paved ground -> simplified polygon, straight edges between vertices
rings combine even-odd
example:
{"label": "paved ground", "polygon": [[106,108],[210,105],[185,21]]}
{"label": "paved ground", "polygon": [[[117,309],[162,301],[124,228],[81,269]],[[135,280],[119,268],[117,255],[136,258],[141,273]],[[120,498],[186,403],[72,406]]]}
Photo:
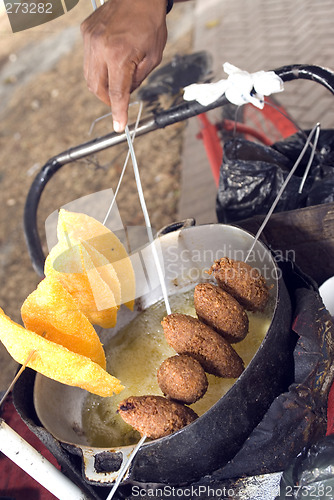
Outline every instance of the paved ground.
{"label": "paved ground", "polygon": [[[226,61],[250,72],[274,69],[287,64],[301,63],[316,64],[334,69],[334,33],[333,29],[334,5],[333,0],[293,0],[201,0],[197,0],[194,15],[194,50],[208,50],[213,56],[213,64],[217,80],[225,77],[221,66]],[[184,147],[181,200],[179,210],[179,218],[194,217],[198,223],[215,222],[215,201],[216,189],[202,145],[195,137],[199,128],[196,117],[189,122]],[[303,127],[312,127],[318,120],[323,128],[334,126],[334,97],[323,87],[312,82],[300,80],[286,84],[286,90],[279,96],[279,100],[298,123]]]}
{"label": "paved ground", "polygon": [[[333,28],[334,4],[332,0],[194,0],[195,7],[187,15],[185,23],[194,25],[194,41],[193,50],[209,50],[213,57],[213,64],[217,79],[224,77],[221,66],[226,61],[251,72],[263,69],[273,69],[290,63],[311,63],[330,67],[334,69],[334,33]],[[179,218],[195,217],[198,223],[215,222],[215,201],[216,189],[202,144],[197,140],[198,123],[196,118],[189,121],[184,143],[181,200],[179,208]],[[310,127],[319,120],[324,127],[334,127],[334,97],[319,86],[310,82],[295,82],[288,85],[289,91],[280,95],[280,100],[302,127]],[[175,9],[181,7],[176,4]]]}
{"label": "paved ground", "polygon": [[[263,69],[273,69],[290,63],[311,63],[334,68],[334,33],[333,29],[334,9],[333,0],[272,0],[194,0],[184,4],[174,4],[173,15],[168,18],[173,24],[170,34],[171,42],[193,27],[193,50],[207,50],[213,56],[213,67],[216,80],[223,78],[222,64],[226,61],[251,72]],[[216,221],[215,204],[216,188],[202,144],[196,137],[199,127],[197,117],[189,121],[184,141],[181,198],[179,208],[179,218],[194,217],[198,224]],[[296,120],[304,127],[310,127],[319,120],[324,127],[334,127],[334,103],[333,96],[319,85],[304,81],[299,81],[286,84],[286,91],[278,96],[280,100]],[[70,46],[73,42],[73,30],[69,29],[65,38]],[[16,76],[21,83],[27,77],[21,67],[19,72]],[[1,86],[8,93],[2,95],[2,102],[9,100],[8,92],[12,87]],[[34,67],[35,74],[46,61],[42,58]],[[2,80],[6,82],[6,74],[1,74]],[[57,39],[56,35],[50,43]]]}
{"label": "paved ground", "polygon": [[[13,34],[6,14],[2,14],[0,1],[0,226],[0,306],[15,322],[21,322],[20,309],[24,300],[36,287],[39,279],[32,267],[25,244],[22,226],[24,205],[28,190],[36,173],[48,159],[71,147],[111,131],[110,120],[103,120],[96,124],[91,138],[88,132],[93,121],[108,112],[108,108],[87,90],[82,68],[83,48],[79,27],[81,21],[92,12],[91,2],[80,2],[70,13],[42,26]],[[182,147],[182,130],[185,124],[178,124],[141,138],[136,147],[137,158],[142,171],[142,181],[148,208],[153,226],[158,229],[176,220],[179,196],[180,155]],[[76,162],[57,173],[44,192],[38,210],[39,232],[44,243],[44,223],[49,214],[68,202],[109,187],[116,188],[127,148],[125,144],[102,153],[93,159],[101,165],[94,167],[92,162]],[[184,2],[167,17],[171,26],[169,39],[164,55],[164,62],[168,62],[174,54],[192,51],[192,17],[186,14],[193,11],[189,2]],[[117,201],[125,225],[142,224],[143,220],[133,176],[128,167]],[[15,373],[17,366],[0,342],[0,390],[7,388]],[[133,106],[130,111],[130,121],[134,120],[138,107]]]}

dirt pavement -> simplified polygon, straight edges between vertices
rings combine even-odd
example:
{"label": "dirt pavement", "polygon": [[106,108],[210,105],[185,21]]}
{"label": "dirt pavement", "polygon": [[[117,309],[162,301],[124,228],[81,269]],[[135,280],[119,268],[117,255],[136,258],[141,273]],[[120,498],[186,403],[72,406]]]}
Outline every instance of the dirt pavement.
{"label": "dirt pavement", "polygon": [[[71,12],[45,25],[12,35],[6,15],[0,16],[0,178],[1,200],[0,223],[0,307],[14,320],[20,323],[20,308],[25,298],[36,286],[39,280],[32,268],[25,244],[22,225],[24,204],[27,193],[35,174],[48,159],[72,146],[78,145],[90,139],[88,132],[93,121],[109,111],[101,102],[87,90],[82,71],[82,46],[79,24],[91,11],[90,2],[80,2]],[[161,131],[157,131],[136,140],[136,152],[147,204],[153,227],[157,229],[176,220],[180,188],[180,158],[184,125],[177,124]],[[109,150],[96,159],[98,164],[79,162],[68,165],[58,172],[47,187],[42,197],[38,216],[40,231],[44,235],[44,223],[47,216],[65,204],[80,197],[103,189],[116,187],[127,149],[122,145]],[[185,15],[190,6],[180,4],[170,14],[169,21],[173,28],[165,53],[164,62],[168,62],[174,54],[191,52],[192,36],[190,18],[184,23]],[[124,225],[142,224],[143,220],[131,169],[127,169],[117,201]],[[0,390],[5,389],[17,366],[2,346],[0,346],[0,361],[1,365]],[[101,136],[111,131],[111,122],[107,119],[97,123],[92,136]],[[137,111],[133,108],[132,115],[133,120]]]}

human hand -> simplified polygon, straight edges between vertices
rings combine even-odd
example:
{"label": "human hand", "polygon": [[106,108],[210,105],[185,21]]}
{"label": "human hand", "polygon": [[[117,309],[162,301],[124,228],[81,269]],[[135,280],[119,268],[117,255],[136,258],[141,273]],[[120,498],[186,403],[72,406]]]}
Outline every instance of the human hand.
{"label": "human hand", "polygon": [[82,23],[81,27],[84,43],[84,72],[88,87],[97,97],[111,107],[113,118],[113,125],[116,132],[122,132],[127,124],[130,93],[137,88],[152,70],[160,63],[167,39],[166,14],[166,0],[110,0],[95,11]]}

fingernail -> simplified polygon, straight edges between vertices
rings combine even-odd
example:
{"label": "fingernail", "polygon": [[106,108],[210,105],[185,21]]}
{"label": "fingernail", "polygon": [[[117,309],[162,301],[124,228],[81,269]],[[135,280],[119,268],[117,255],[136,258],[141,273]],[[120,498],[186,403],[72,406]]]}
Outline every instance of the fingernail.
{"label": "fingernail", "polygon": [[113,125],[114,131],[118,133],[122,131],[122,129],[120,123],[117,121],[113,121]]}

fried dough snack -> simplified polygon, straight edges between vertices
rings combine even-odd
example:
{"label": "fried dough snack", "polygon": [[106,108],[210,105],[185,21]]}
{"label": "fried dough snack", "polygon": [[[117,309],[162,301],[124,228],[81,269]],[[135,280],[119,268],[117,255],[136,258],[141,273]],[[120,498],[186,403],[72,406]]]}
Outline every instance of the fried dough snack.
{"label": "fried dough snack", "polygon": [[216,260],[208,272],[213,275],[220,287],[231,295],[247,310],[255,312],[264,310],[269,298],[269,290],[263,277],[258,270],[244,262],[231,259],[227,257]]}
{"label": "fried dough snack", "polygon": [[106,371],[106,361],[103,347],[92,324],[107,328],[115,327],[119,305],[123,302],[132,310],[135,296],[135,276],[131,261],[119,239],[101,223],[88,215],[60,210],[57,227],[58,242],[47,257],[45,265],[45,278],[24,302],[21,312],[26,329],[15,323],[0,309],[0,340],[14,359],[21,364],[26,365],[48,377],[68,385],[77,386],[104,397],[120,392],[124,388],[118,380]]}
{"label": "fried dough snack", "polygon": [[171,401],[161,396],[147,395],[149,396],[133,396],[126,399],[119,404],[118,408],[118,412],[124,421],[130,425],[142,435],[145,435],[151,439],[155,439],[169,435],[184,427],[198,418],[197,414],[190,408],[174,401]]}
{"label": "fried dough snack", "polygon": [[42,336],[46,339],[61,345],[73,352],[90,358],[93,362],[98,363],[104,370],[106,367],[106,360],[104,350],[99,338],[95,330],[85,315],[80,311],[73,298],[62,285],[59,281],[50,277],[45,277],[39,284],[37,288],[26,298],[21,308],[21,315],[25,328]]}
{"label": "fried dough snack", "polygon": [[58,381],[67,385],[80,387],[100,396],[104,397],[108,397],[118,393],[124,388],[118,380],[107,372],[99,365],[86,356],[73,352],[61,345],[47,339],[37,333],[31,331],[14,322],[0,309],[0,339],[14,360],[21,364],[25,364],[29,359],[27,366],[52,379]]}
{"label": "fried dough snack", "polygon": [[189,355],[197,360],[202,366],[206,372],[221,377],[232,378],[236,378],[244,371],[244,365],[242,360],[230,344],[221,336],[210,327],[204,324],[198,319],[188,315],[178,313],[174,313],[167,316],[163,319],[162,324],[167,342],[177,353]]}
{"label": "fried dough snack", "polygon": [[166,397],[186,404],[190,404],[194,403],[204,395],[208,387],[208,381],[204,370],[197,360],[187,355],[182,354],[167,358],[161,365],[158,371],[157,376],[159,386]]}
{"label": "fried dough snack", "polygon": [[248,317],[243,307],[228,293],[218,286],[208,283],[201,283],[196,286],[194,292],[194,301],[195,309],[199,319],[206,324],[210,326],[230,343],[236,343],[244,339],[248,332],[249,322]]}

